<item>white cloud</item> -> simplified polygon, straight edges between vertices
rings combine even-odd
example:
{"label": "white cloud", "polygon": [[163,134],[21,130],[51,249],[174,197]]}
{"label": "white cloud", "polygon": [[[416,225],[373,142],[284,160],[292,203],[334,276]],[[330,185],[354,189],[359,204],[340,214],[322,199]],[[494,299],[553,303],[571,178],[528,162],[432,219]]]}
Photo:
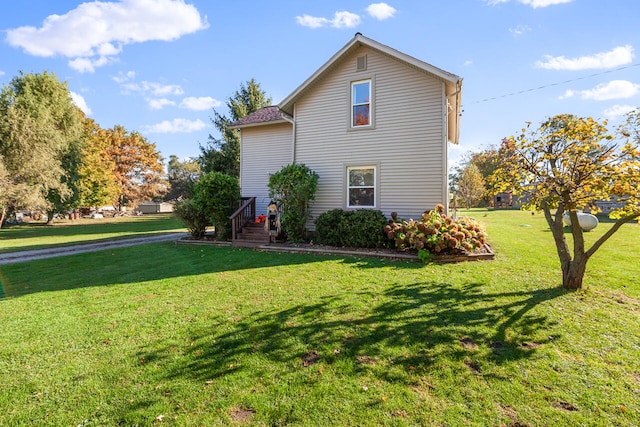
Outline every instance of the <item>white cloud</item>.
{"label": "white cloud", "polygon": [[469,66],[473,64],[473,61],[471,60],[466,60],[463,64],[463,66]]}
{"label": "white cloud", "polygon": [[513,27],[508,30],[514,35],[517,36],[523,35],[528,32],[532,30],[531,29],[530,27],[526,25],[518,25],[515,27]]}
{"label": "white cloud", "polygon": [[[334,14],[333,18],[319,17],[306,14],[294,17],[299,25],[314,29],[329,26],[336,28],[353,28],[357,26],[361,23],[362,19],[360,15],[347,11],[339,11]],[[393,17],[397,11],[396,9],[386,3],[382,2],[380,3],[371,3],[366,9],[367,13],[372,17],[379,20],[385,20]]]}
{"label": "white cloud", "polygon": [[222,105],[222,102],[210,97],[185,97],[180,104],[180,107],[183,108],[196,111],[201,111],[210,109]]}
{"label": "white cloud", "polygon": [[74,104],[87,115],[91,115],[92,111],[88,106],[84,97],[77,93],[70,91],[70,95]]}
{"label": "white cloud", "polygon": [[129,72],[123,74],[122,72],[119,72],[118,76],[112,78],[116,83],[122,84],[128,81],[130,81],[134,79],[136,74],[134,71],[127,71]]}
{"label": "white cloud", "polygon": [[384,20],[393,17],[397,11],[391,6],[383,2],[381,3],[374,3],[369,5],[366,9],[369,15],[379,20]]}
{"label": "white cloud", "polygon": [[[519,3],[530,6],[533,8],[545,7],[555,5],[569,3],[573,2],[575,0],[517,0]],[[488,5],[494,5],[508,2],[509,0],[487,0]]]}
{"label": "white cloud", "polygon": [[144,127],[144,131],[148,133],[187,133],[201,130],[207,127],[206,123],[199,119],[195,120],[192,120],[177,118],[170,121],[166,120],[156,124]]}
{"label": "white cloud", "polygon": [[333,20],[331,21],[331,25],[336,28],[353,28],[360,24],[361,20],[360,16],[356,14],[346,11],[341,11],[335,13]]}
{"label": "white cloud", "polygon": [[140,83],[128,82],[122,83],[122,87],[125,91],[132,92],[138,92],[155,96],[182,95],[184,92],[180,85],[163,84],[155,82],[143,81]]}
{"label": "white cloud", "polygon": [[603,101],[615,99],[625,99],[633,97],[640,92],[640,84],[635,84],[625,80],[614,80],[606,83],[598,85],[592,89],[579,91],[567,90],[564,95],[560,96],[559,99],[564,99],[579,95],[581,99],[590,100]]}
{"label": "white cloud", "polygon": [[319,28],[325,26],[329,21],[328,19],[321,17],[314,17],[306,14],[301,16],[296,16],[296,22],[300,25],[311,28],[316,29],[314,28]]}
{"label": "white cloud", "polygon": [[566,90],[564,94],[558,97],[560,100],[569,98],[573,97],[576,93],[576,91],[572,90]]}
{"label": "white cloud", "polygon": [[525,5],[528,5],[534,8],[551,6],[554,5],[569,3],[573,2],[575,0],[517,0],[521,3]]}
{"label": "white cloud", "polygon": [[0,76],[3,76],[7,73],[2,70],[0,70]]}
{"label": "white cloud", "polygon": [[582,99],[591,99],[601,101],[615,99],[624,99],[634,97],[640,90],[640,85],[624,80],[614,80],[605,84],[601,84],[590,90],[581,91],[581,95]]}
{"label": "white cloud", "polygon": [[206,18],[202,18],[195,6],[187,4],[182,0],[122,0],[117,2],[96,1],[83,3],[76,8],[63,15],[50,15],[45,19],[40,27],[26,26],[6,30],[6,41],[12,46],[21,48],[27,53],[35,56],[50,57],[61,55],[72,59],[68,65],[80,72],[93,72],[96,67],[108,64],[120,53],[125,45],[155,40],[166,41],[176,40],[184,35],[208,28]]}
{"label": "white cloud", "polygon": [[634,57],[632,45],[626,45],[614,48],[611,51],[598,53],[590,56],[584,56],[576,58],[567,58],[563,56],[554,57],[550,55],[545,55],[545,61],[537,61],[535,65],[540,68],[555,70],[572,70],[570,71],[589,69],[604,69],[611,68],[631,63]]}
{"label": "white cloud", "polygon": [[296,16],[296,20],[299,25],[311,28],[320,28],[328,25],[337,28],[353,28],[360,24],[362,18],[358,15],[347,11],[340,11],[335,13],[333,19],[329,19],[322,17],[315,17],[308,15]]}
{"label": "white cloud", "polygon": [[165,98],[156,98],[148,100],[148,104],[151,109],[154,110],[159,110],[165,107],[166,106],[172,106],[176,104],[175,102]]}
{"label": "white cloud", "polygon": [[77,58],[68,62],[68,65],[73,69],[81,73],[93,73],[95,70],[95,68],[103,66],[109,63],[114,62],[114,59],[105,56],[101,56],[95,59],[87,58]]}
{"label": "white cloud", "polygon": [[628,113],[637,109],[635,106],[629,105],[616,105],[604,110],[604,116],[610,119],[614,119],[619,117],[624,116]]}

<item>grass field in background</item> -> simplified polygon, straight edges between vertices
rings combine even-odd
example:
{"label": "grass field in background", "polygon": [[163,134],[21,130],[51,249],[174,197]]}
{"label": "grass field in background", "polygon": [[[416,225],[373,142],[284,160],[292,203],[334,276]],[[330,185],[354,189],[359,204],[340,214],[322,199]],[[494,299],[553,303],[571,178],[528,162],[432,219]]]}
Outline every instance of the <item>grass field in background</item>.
{"label": "grass field in background", "polygon": [[[640,226],[627,224],[589,262],[584,291],[568,292],[559,288],[561,276],[552,237],[541,215],[526,212],[473,210],[469,213],[486,226],[496,257],[493,261],[440,265],[345,257],[266,253],[234,248],[152,244],[0,267],[3,296],[0,301],[0,425],[181,425],[234,425],[491,426],[640,425],[640,302]],[[612,224],[602,223],[586,240],[592,241]]]}
{"label": "grass field in background", "polygon": [[36,222],[12,225],[0,229],[0,253],[13,251],[48,248],[54,246],[93,242],[102,240],[138,237],[145,235],[177,231],[186,231],[180,220],[171,214],[157,214],[153,215],[131,216],[98,219],[56,220],[54,225],[48,225],[44,222]]}

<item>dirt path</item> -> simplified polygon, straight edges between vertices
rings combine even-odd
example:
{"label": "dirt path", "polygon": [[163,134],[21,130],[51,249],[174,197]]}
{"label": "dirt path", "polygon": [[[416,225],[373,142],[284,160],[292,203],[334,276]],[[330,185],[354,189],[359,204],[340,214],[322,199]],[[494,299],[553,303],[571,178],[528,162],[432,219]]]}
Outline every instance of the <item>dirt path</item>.
{"label": "dirt path", "polygon": [[153,235],[149,236],[89,243],[66,246],[61,246],[35,250],[19,251],[0,254],[0,265],[4,265],[35,260],[88,252],[92,252],[109,249],[160,242],[175,241],[186,236],[186,233],[165,233],[167,234]]}

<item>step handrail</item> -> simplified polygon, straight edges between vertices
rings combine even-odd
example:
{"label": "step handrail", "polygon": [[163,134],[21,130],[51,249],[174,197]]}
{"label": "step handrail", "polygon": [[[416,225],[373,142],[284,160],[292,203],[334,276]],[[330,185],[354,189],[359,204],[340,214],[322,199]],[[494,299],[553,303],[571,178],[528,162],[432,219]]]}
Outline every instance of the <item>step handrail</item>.
{"label": "step handrail", "polygon": [[255,206],[256,197],[243,197],[241,200],[241,206],[229,217],[232,222],[232,240],[236,240],[238,233],[251,221],[255,221],[256,204]]}

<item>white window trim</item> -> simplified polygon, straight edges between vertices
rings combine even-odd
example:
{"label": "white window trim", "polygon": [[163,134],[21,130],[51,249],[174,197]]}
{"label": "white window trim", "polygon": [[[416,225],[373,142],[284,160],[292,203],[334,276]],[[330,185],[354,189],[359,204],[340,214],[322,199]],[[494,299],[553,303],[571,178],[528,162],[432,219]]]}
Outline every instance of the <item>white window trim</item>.
{"label": "white window trim", "polygon": [[[374,113],[375,109],[374,98],[374,79],[371,77],[355,80],[350,82],[349,87],[349,129],[353,130],[364,129],[369,129],[374,128]],[[356,104],[354,101],[354,85],[365,82],[369,82],[369,124],[356,126],[354,124],[354,118],[353,114],[354,106],[364,104]]]}
{"label": "white window trim", "polygon": [[[352,164],[344,164],[344,184],[343,188],[344,200],[344,206],[346,210],[365,209],[378,209],[380,204],[380,166],[379,162],[362,162],[364,163]],[[374,173],[374,202],[373,206],[350,205],[349,189],[353,188],[349,185],[349,171],[352,169],[373,169]]]}

